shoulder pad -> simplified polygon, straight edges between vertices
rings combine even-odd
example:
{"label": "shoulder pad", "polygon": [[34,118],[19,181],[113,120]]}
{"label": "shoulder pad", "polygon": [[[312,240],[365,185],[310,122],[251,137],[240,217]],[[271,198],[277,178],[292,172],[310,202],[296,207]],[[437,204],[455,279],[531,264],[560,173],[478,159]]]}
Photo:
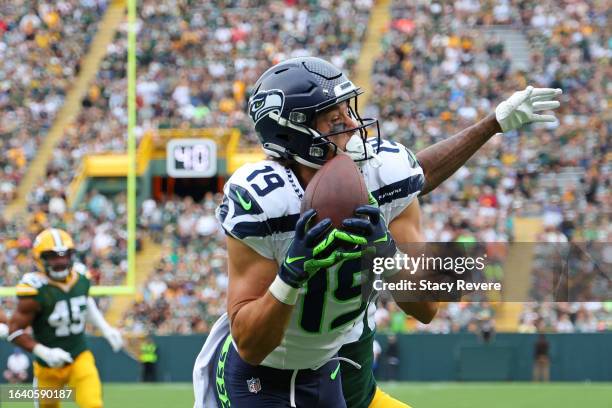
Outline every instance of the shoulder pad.
{"label": "shoulder pad", "polygon": [[79,274],[87,278],[87,279],[91,279],[91,276],[88,269],[87,268],[83,263],[78,262],[73,265],[73,270],[77,272]]}
{"label": "shoulder pad", "polygon": [[48,283],[47,277],[39,273],[26,273],[19,282],[16,287],[17,296],[32,296],[37,295],[39,290]]}
{"label": "shoulder pad", "polygon": [[[386,140],[383,140],[380,145],[379,153],[378,154],[382,162],[381,166],[377,168],[368,165],[368,174],[366,178],[372,194],[378,201],[380,205],[390,204],[398,200],[404,201],[416,197],[423,187],[425,181],[423,171],[413,153],[400,143]],[[378,146],[374,140],[373,146],[376,150]]]}
{"label": "shoulder pad", "polygon": [[299,200],[288,178],[285,168],[281,165],[272,161],[264,161],[256,163],[244,165],[233,174],[225,185],[223,202],[217,210],[217,217],[227,231],[238,238],[242,238],[246,236],[263,236],[283,232],[292,231],[299,216],[299,205],[291,205]]}

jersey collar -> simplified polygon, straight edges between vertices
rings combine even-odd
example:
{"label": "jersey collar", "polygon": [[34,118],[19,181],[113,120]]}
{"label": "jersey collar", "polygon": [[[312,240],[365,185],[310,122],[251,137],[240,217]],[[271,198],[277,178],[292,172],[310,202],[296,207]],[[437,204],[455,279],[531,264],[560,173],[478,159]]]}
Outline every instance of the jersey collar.
{"label": "jersey collar", "polygon": [[67,293],[68,292],[72,289],[78,280],[78,275],[76,271],[75,271],[73,267],[66,281],[64,282],[60,282],[52,280],[54,279],[48,278],[48,282],[50,285],[58,287],[58,288]]}

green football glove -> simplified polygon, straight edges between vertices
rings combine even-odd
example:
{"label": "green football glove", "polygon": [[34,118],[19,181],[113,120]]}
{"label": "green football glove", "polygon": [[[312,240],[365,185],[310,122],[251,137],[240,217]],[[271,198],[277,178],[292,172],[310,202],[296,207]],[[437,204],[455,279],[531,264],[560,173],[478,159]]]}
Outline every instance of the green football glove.
{"label": "green football glove", "polygon": [[[310,224],[316,215],[316,211],[312,209],[307,211],[301,216],[296,225],[295,236],[288,250],[284,261],[279,270],[278,275],[282,281],[294,288],[299,288],[312,276],[321,269],[328,268],[342,261],[359,258],[368,250],[364,247],[367,243],[367,239],[360,235],[332,228],[331,219],[325,219],[310,228]],[[342,243],[356,249],[343,249],[338,246]]]}
{"label": "green football glove", "polygon": [[375,199],[370,195],[370,202],[376,203],[376,205],[366,205],[358,207],[355,211],[356,217],[347,219],[343,221],[342,226],[346,231],[350,231],[366,238],[368,247],[373,250],[375,257],[392,257],[396,254],[397,250],[396,244],[387,227],[385,220]]}

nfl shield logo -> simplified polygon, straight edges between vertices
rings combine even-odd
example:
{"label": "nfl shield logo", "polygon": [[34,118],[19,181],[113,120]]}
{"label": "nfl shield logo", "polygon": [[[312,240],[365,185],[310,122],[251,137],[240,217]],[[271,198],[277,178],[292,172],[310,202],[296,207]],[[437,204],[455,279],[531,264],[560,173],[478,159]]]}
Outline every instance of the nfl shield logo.
{"label": "nfl shield logo", "polygon": [[248,380],[247,379],[247,383],[249,391],[256,394],[261,390],[261,384],[259,378],[252,378]]}

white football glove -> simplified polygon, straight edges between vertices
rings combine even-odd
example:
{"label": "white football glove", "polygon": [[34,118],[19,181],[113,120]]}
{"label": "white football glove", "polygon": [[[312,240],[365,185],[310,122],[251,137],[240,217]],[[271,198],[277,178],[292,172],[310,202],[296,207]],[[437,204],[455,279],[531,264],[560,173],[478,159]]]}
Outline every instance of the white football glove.
{"label": "white football glove", "polygon": [[496,118],[501,127],[503,132],[507,132],[511,130],[518,129],[526,124],[540,122],[554,122],[556,119],[554,115],[542,115],[534,113],[541,111],[555,109],[560,106],[560,102],[551,99],[562,94],[562,89],[544,88],[535,88],[528,86],[525,90],[516,92],[509,98],[497,106],[495,110]]}
{"label": "white football glove", "polygon": [[112,327],[108,326],[108,327],[104,328],[103,333],[104,336],[109,343],[111,347],[114,352],[118,352],[123,346],[123,339],[121,333],[116,329]]}
{"label": "white football glove", "polygon": [[8,336],[9,332],[9,330],[8,325],[7,325],[4,323],[0,323],[0,339],[4,339]]}
{"label": "white football glove", "polygon": [[61,367],[65,365],[73,362],[71,354],[60,348],[50,348],[45,346],[41,344],[38,344],[34,347],[33,352],[34,354],[46,362],[49,367]]}

